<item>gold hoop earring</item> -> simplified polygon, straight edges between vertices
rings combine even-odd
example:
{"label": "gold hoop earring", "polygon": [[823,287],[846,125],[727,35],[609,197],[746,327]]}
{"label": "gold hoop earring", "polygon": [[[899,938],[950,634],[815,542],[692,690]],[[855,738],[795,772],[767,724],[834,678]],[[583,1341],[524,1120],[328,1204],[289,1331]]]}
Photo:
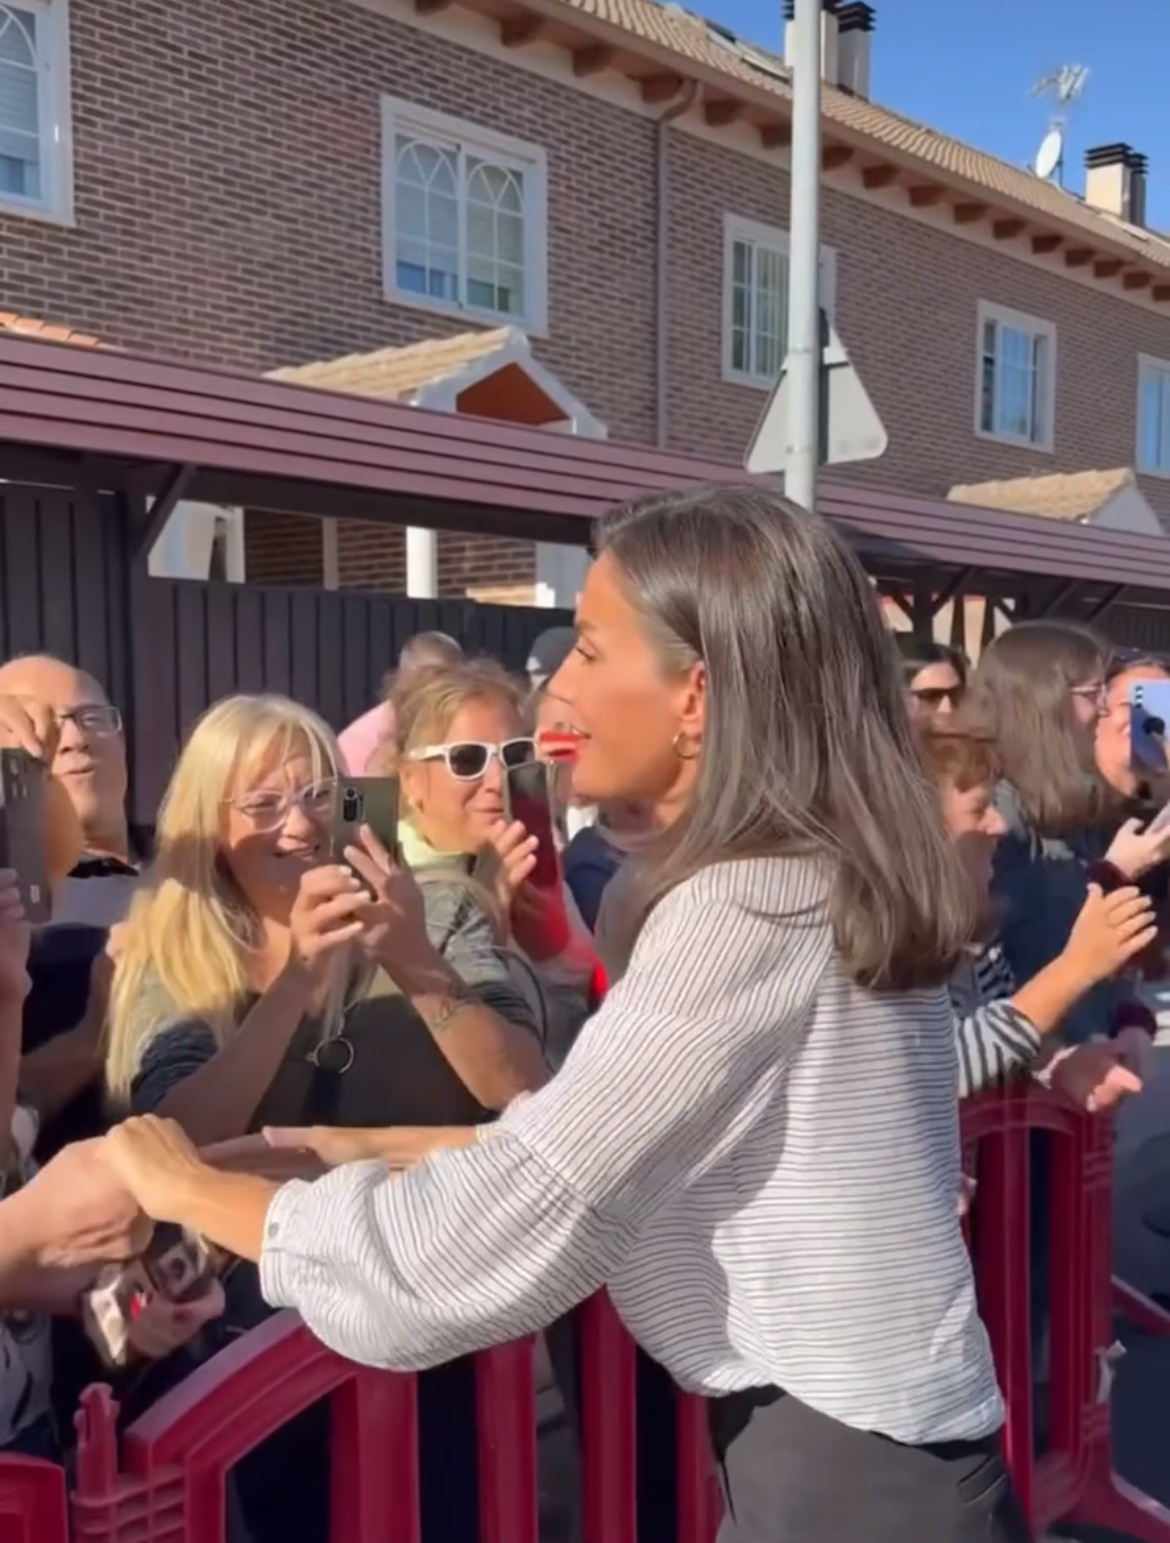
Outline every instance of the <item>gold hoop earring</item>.
{"label": "gold hoop earring", "polygon": [[680,730],[673,738],[671,748],[678,759],[685,761],[691,761],[697,759],[700,753],[701,745],[696,743],[693,749],[686,748],[684,744],[684,733]]}

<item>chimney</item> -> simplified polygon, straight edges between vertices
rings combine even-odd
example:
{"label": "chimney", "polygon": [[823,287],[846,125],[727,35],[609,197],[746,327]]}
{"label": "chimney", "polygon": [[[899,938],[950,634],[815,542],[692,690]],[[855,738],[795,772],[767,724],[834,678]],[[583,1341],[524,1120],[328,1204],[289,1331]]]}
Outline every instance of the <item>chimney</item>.
{"label": "chimney", "polygon": [[[822,11],[821,58],[821,78],[828,84],[837,86],[839,78],[838,24],[837,20],[838,0],[821,0]],[[795,0],[785,0],[784,8],[785,24],[785,41],[784,52],[786,61],[791,62],[793,55],[793,38],[795,7]]]}
{"label": "chimney", "polygon": [[1148,158],[1123,142],[1089,149],[1085,154],[1086,176],[1084,201],[1091,207],[1115,216],[1137,226],[1145,225]]}
{"label": "chimney", "polygon": [[858,0],[851,1],[838,7],[836,18],[838,38],[838,67],[837,84],[841,90],[859,98],[868,99],[870,91],[871,40],[876,16],[873,7]]}

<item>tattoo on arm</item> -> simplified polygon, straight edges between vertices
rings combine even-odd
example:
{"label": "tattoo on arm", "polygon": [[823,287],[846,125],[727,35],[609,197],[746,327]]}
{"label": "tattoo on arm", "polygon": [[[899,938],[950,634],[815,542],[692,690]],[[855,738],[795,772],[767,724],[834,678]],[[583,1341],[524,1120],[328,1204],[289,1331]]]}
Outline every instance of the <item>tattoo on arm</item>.
{"label": "tattoo on arm", "polygon": [[454,979],[444,984],[443,991],[424,1006],[422,1014],[433,1034],[440,1035],[464,1009],[475,1003],[476,999],[473,993],[460,981]]}

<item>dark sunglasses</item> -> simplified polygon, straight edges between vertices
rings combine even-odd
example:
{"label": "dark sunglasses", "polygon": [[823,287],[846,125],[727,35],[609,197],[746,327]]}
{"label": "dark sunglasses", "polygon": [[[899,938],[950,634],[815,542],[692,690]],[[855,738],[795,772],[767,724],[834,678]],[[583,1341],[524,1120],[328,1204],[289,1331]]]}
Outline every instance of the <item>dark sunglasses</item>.
{"label": "dark sunglasses", "polygon": [[476,781],[484,776],[492,760],[498,757],[506,770],[536,760],[536,743],[532,737],[508,739],[499,745],[485,742],[459,742],[421,747],[408,753],[407,759],[417,762],[443,760],[450,775],[458,781]]}
{"label": "dark sunglasses", "polygon": [[945,702],[953,709],[957,709],[964,695],[964,687],[958,686],[943,688],[924,688],[912,690],[912,696],[926,707],[937,710]]}

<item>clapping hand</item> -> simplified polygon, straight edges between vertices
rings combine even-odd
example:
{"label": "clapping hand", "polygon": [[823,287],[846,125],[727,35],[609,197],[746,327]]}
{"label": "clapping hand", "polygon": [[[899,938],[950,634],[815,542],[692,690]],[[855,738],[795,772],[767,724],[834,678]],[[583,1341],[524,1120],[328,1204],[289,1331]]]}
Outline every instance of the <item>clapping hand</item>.
{"label": "clapping hand", "polygon": [[537,862],[537,840],[519,820],[507,825],[500,820],[492,830],[492,844],[500,863],[497,894],[509,917],[513,936],[517,944],[534,961],[546,960],[560,954],[569,940],[570,931],[560,886],[555,890],[539,888],[530,881]]}
{"label": "clapping hand", "polygon": [[1094,983],[1108,979],[1120,971],[1155,940],[1158,929],[1152,901],[1135,887],[1127,887],[1105,894],[1097,884],[1090,884],[1087,897],[1070,933],[1065,952],[1084,971],[1086,979]]}

